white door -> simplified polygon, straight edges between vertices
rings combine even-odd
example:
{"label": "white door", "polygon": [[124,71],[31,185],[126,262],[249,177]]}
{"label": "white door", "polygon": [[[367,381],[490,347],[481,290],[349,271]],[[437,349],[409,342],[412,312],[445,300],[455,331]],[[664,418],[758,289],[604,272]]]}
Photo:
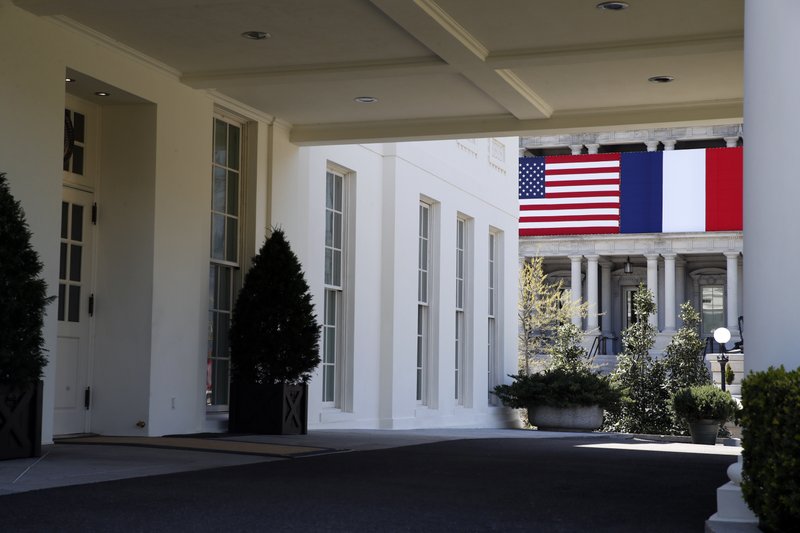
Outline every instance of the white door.
{"label": "white door", "polygon": [[58,336],[55,360],[55,391],[54,434],[59,435],[87,432],[89,428],[91,349],[92,340],[90,326],[93,304],[92,285],[93,239],[94,230],[92,220],[93,193],[97,130],[97,108],[86,102],[68,96],[66,104],[65,137],[68,130],[72,146],[68,158],[65,141],[64,181],[61,209],[59,282],[57,306],[58,320]]}

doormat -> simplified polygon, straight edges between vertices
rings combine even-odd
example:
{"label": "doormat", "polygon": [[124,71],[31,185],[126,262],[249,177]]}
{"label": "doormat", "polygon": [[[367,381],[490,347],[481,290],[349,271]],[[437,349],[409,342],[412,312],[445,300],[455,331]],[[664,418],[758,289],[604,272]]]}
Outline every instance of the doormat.
{"label": "doormat", "polygon": [[114,445],[144,447],[211,452],[269,456],[287,458],[298,458],[347,451],[337,449],[317,447],[277,444],[226,440],[215,438],[157,437],[115,436],[82,436],[53,439],[56,444]]}

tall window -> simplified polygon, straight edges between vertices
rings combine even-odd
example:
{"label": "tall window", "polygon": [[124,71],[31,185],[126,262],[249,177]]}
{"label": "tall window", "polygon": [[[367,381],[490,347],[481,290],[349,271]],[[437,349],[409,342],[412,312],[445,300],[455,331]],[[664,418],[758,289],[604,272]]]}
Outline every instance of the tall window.
{"label": "tall window", "polygon": [[343,261],[344,231],[344,176],[328,171],[326,175],[325,238],[325,250],[323,344],[322,370],[323,374],[323,402],[333,406],[339,404],[340,360],[342,329]]}
{"label": "tall window", "polygon": [[419,249],[418,272],[418,302],[416,376],[416,400],[423,404],[427,403],[426,386],[426,368],[428,363],[429,323],[430,289],[429,282],[431,249],[430,230],[430,204],[420,203],[419,210],[419,232],[418,241]]}
{"label": "tall window", "polygon": [[[488,236],[488,318],[487,339],[488,377],[487,382],[489,386],[489,391],[493,391],[495,385],[500,384],[497,380],[497,373],[499,369],[495,368],[497,353],[497,296],[496,292],[497,282],[497,236],[494,232],[490,232]],[[490,392],[488,393],[489,403],[496,403],[496,397]]]}
{"label": "tall window", "polygon": [[228,335],[233,304],[240,285],[239,242],[240,224],[241,164],[241,126],[215,117],[213,137],[212,173],[211,238],[211,253],[209,277],[209,310],[206,402],[208,406],[225,407],[228,403],[230,360]]}
{"label": "tall window", "polygon": [[463,404],[464,358],[465,298],[465,263],[466,220],[458,218],[457,222],[456,241],[456,270],[455,274],[456,286],[455,317],[455,347],[454,351],[455,359],[455,399]]}
{"label": "tall window", "polygon": [[701,321],[704,334],[711,334],[716,328],[724,326],[724,286],[720,285],[703,285],[701,288]]}

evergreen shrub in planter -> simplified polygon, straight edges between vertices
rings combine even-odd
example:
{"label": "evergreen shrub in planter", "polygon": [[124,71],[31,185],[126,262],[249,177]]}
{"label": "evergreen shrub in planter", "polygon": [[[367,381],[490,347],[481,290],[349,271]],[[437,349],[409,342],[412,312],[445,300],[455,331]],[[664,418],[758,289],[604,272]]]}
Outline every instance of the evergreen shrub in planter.
{"label": "evergreen shrub in planter", "polygon": [[320,329],[313,311],[314,307],[298,258],[291,250],[282,230],[274,229],[254,259],[252,267],[246,275],[232,314],[230,341],[232,373],[229,426],[230,432],[273,434],[307,434],[307,383],[320,361],[319,352]]}
{"label": "evergreen shrub in planter", "polygon": [[704,444],[715,444],[720,425],[734,417],[738,411],[738,406],[729,393],[721,390],[714,385],[702,385],[681,389],[675,393],[672,399],[673,408],[677,416],[688,422],[694,443]]}
{"label": "evergreen shrub in planter", "polygon": [[749,374],[742,382],[742,396],[743,408],[741,416],[744,467],[741,487],[743,496],[748,505],[759,518],[762,530],[776,532],[796,531],[800,520],[800,369],[788,371],[782,367]]}
{"label": "evergreen shrub in planter", "polygon": [[40,277],[42,266],[37,254],[30,244],[31,235],[19,203],[12,197],[4,174],[0,173],[0,459],[38,456],[41,452],[42,385],[40,379],[47,360],[44,353],[42,331],[45,306],[53,299],[46,296],[46,284]]}

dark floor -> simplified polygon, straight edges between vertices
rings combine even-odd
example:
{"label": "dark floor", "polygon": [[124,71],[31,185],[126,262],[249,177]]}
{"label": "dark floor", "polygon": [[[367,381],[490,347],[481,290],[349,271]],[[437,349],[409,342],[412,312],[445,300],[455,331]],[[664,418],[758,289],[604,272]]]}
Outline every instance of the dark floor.
{"label": "dark floor", "polygon": [[614,449],[586,445],[608,445],[608,439],[582,438],[551,439],[501,439],[457,440],[396,448],[345,453],[33,491],[0,497],[0,531],[404,531],[703,532],[704,522],[716,509],[716,489],[728,480],[724,470],[736,457],[710,454],[642,451],[633,444]]}

